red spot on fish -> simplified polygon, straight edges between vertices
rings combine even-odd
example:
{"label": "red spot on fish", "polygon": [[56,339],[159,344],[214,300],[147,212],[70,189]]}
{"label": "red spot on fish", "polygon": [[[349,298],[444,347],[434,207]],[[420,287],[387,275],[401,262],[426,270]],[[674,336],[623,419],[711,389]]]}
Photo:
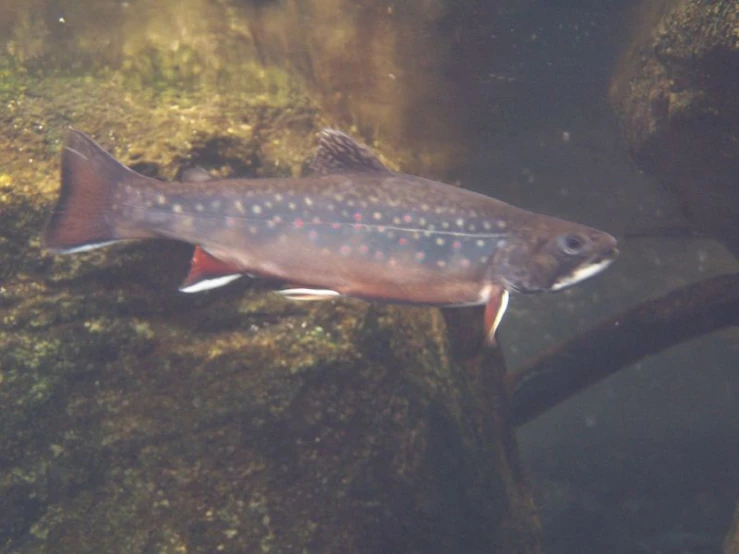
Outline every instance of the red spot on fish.
{"label": "red spot on fish", "polygon": [[368,247],[365,245],[361,245],[359,248],[360,253],[362,254],[366,254],[368,251]]}
{"label": "red spot on fish", "polygon": [[398,241],[399,244],[402,245],[406,245],[408,242],[409,241],[405,238],[400,238]]}
{"label": "red spot on fish", "polygon": [[318,234],[315,230],[311,230],[308,235],[311,240],[315,240],[318,238]]}
{"label": "red spot on fish", "polygon": [[304,221],[302,219],[298,218],[299,219],[294,220],[294,226],[299,229],[300,227],[301,229],[304,225]]}
{"label": "red spot on fish", "polygon": [[425,253],[423,252],[417,252],[415,256],[415,258],[417,261],[421,261],[425,259]]}
{"label": "red spot on fish", "polygon": [[349,246],[345,245],[341,247],[339,251],[341,255],[347,256],[348,255],[351,253],[351,249]]}
{"label": "red spot on fish", "polygon": [[362,220],[362,214],[360,213],[355,213],[353,217],[356,222],[361,222]]}
{"label": "red spot on fish", "polygon": [[454,241],[453,246],[454,249],[458,249],[461,248],[461,242],[459,241]]}
{"label": "red spot on fish", "polygon": [[341,226],[341,224],[336,222],[334,223],[332,223],[331,226],[334,229],[339,229]]}
{"label": "red spot on fish", "polygon": [[409,214],[405,214],[403,218],[403,221],[406,223],[411,223],[412,221],[412,216]]}
{"label": "red spot on fish", "polygon": [[384,254],[380,251],[376,251],[374,256],[375,260],[380,261],[384,259]]}

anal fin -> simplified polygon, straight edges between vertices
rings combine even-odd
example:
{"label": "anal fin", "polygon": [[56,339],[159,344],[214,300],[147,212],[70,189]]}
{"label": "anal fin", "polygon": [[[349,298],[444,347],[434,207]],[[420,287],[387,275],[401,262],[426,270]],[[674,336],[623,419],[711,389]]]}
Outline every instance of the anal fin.
{"label": "anal fin", "polygon": [[192,293],[204,291],[223,286],[245,275],[236,267],[226,262],[224,262],[210,255],[201,248],[196,246],[192,257],[190,270],[187,276],[181,285],[179,291],[187,293]]}

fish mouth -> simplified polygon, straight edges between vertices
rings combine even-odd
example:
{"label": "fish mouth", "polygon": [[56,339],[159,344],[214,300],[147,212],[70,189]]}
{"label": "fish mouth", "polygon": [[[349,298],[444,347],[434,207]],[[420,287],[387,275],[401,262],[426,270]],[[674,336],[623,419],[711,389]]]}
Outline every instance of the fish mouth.
{"label": "fish mouth", "polygon": [[599,273],[608,267],[615,260],[619,253],[618,249],[614,247],[605,254],[601,254],[586,261],[578,266],[570,273],[561,277],[554,282],[550,288],[551,291],[560,291],[589,278]]}

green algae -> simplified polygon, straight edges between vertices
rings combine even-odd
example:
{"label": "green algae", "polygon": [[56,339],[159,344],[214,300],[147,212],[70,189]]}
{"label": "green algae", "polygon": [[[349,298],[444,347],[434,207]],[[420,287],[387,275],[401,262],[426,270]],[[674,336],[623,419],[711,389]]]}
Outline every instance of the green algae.
{"label": "green algae", "polygon": [[[58,190],[58,158],[66,128],[71,126],[90,134],[124,163],[155,177],[172,180],[182,167],[204,162],[217,175],[297,176],[311,155],[324,115],[300,72],[258,60],[252,26],[230,4],[222,21],[226,38],[219,50],[200,33],[182,35],[209,3],[187,2],[184,14],[173,14],[175,3],[164,3],[155,26],[134,24],[141,16],[131,14],[126,36],[103,32],[93,24],[102,17],[114,18],[117,3],[100,4],[88,14],[72,1],[59,3],[77,33],[30,16],[14,28],[0,72],[0,95],[7,127],[0,140],[0,254],[3,260],[0,300],[0,495],[14,501],[0,505],[1,547],[17,553],[158,552],[293,552],[297,544],[309,552],[359,552],[396,519],[408,528],[393,535],[398,551],[415,544],[425,552],[460,551],[460,542],[493,545],[505,524],[473,493],[491,471],[510,471],[479,453],[481,436],[469,428],[463,375],[447,351],[444,325],[437,310],[382,307],[351,300],[305,305],[291,303],[246,282],[199,296],[180,295],[176,287],[186,271],[191,249],[184,245],[161,242],[121,245],[65,258],[44,253],[39,235]],[[450,456],[465,470],[451,501],[444,495],[448,459],[427,444],[453,445]],[[361,25],[325,37],[341,45],[352,44]],[[476,528],[458,517],[471,513],[492,523]],[[397,30],[379,29],[390,45],[398,43]],[[377,132],[379,146],[391,152],[394,143]],[[519,493],[513,485],[500,494],[500,503]],[[439,540],[428,536],[428,522],[442,530]],[[350,109],[353,115],[374,113],[371,106]],[[408,508],[412,498],[420,498],[420,508]],[[387,122],[394,114],[379,106]],[[323,47],[313,42],[313,56]]]}

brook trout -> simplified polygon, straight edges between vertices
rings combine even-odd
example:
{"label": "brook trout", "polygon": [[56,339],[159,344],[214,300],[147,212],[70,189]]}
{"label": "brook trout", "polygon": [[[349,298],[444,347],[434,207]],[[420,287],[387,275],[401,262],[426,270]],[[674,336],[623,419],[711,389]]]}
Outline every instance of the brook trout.
{"label": "brook trout", "polygon": [[586,226],[526,211],[483,195],[416,176],[393,172],[367,147],[336,130],[326,129],[320,133],[320,143],[307,178],[232,179],[167,183],[137,173],[118,162],[85,134],[70,129],[63,151],[60,196],[45,230],[45,248],[56,253],[75,253],[126,240],[165,237],[195,245],[190,272],[180,290],[192,293],[223,285],[243,276],[271,278],[290,286],[277,292],[294,299],[323,299],[344,296],[392,302],[441,306],[485,305],[485,332],[490,342],[506,308],[509,292],[524,293],[561,290],[601,271],[617,257],[616,241],[611,235]]}

